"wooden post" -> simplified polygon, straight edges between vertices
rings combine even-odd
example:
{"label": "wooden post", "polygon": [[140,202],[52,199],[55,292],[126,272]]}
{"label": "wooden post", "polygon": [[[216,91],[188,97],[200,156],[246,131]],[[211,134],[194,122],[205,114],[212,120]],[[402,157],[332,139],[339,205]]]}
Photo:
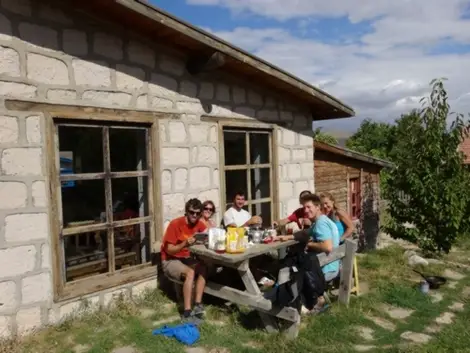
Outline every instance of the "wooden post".
{"label": "wooden post", "polygon": [[339,297],[338,299],[340,303],[347,305],[349,304],[349,299],[350,299],[353,270],[354,260],[357,248],[357,243],[349,239],[346,239],[345,244],[346,248],[345,252],[345,256],[342,262],[342,269],[340,279]]}

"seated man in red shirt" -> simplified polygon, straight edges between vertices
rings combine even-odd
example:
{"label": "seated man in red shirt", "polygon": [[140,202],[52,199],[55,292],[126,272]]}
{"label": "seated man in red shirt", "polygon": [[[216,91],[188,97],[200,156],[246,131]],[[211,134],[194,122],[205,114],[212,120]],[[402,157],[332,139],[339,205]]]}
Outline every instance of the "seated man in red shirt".
{"label": "seated man in red shirt", "polygon": [[[201,302],[206,282],[207,269],[204,264],[192,257],[188,248],[195,243],[194,233],[205,232],[206,227],[200,219],[202,211],[202,204],[200,200],[193,198],[186,202],[185,207],[185,216],[174,219],[171,221],[166,230],[161,247],[161,253],[162,267],[164,272],[167,277],[184,281],[183,288],[184,307],[183,320],[189,320],[203,315],[204,309]],[[193,285],[196,277],[195,290],[195,307],[191,311],[192,293]]]}
{"label": "seated man in red shirt", "polygon": [[303,198],[306,196],[311,195],[311,191],[305,190],[300,193],[299,198],[299,202],[302,206],[294,211],[293,213],[286,218],[281,220],[277,222],[273,222],[274,227],[287,225],[292,222],[296,222],[300,230],[311,226],[311,222],[305,214],[303,203]]}

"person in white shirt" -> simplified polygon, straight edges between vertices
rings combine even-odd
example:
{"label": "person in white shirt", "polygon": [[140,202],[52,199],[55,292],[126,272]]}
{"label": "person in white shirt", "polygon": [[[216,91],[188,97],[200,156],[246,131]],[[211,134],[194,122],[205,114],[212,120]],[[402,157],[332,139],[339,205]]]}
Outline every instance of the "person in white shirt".
{"label": "person in white shirt", "polygon": [[262,223],[261,217],[257,216],[251,216],[251,214],[242,208],[245,204],[245,193],[242,191],[238,191],[235,195],[233,199],[233,203],[231,207],[224,213],[223,222],[225,227],[245,227],[253,225]]}

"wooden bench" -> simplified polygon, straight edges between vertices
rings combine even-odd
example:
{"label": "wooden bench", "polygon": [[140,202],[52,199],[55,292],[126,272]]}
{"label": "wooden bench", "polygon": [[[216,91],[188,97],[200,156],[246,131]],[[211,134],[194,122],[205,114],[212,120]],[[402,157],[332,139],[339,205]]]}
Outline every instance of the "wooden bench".
{"label": "wooden bench", "polygon": [[[293,307],[278,307],[269,296],[261,292],[249,268],[249,259],[267,252],[296,244],[295,240],[283,243],[272,243],[267,245],[261,244],[249,249],[245,253],[233,255],[227,254],[219,254],[208,250],[202,245],[198,245],[191,248],[191,252],[218,265],[237,269],[246,288],[245,291],[208,281],[205,288],[205,293],[239,305],[247,305],[258,311],[268,332],[276,332],[280,328],[274,318],[282,319],[288,325],[283,325],[283,331],[289,339],[297,337],[300,324],[300,313]],[[323,253],[317,255],[320,265],[323,266],[337,260],[342,260],[342,269],[340,277],[339,302],[348,306],[350,300],[354,259],[357,248],[357,241],[346,240],[346,242],[328,254]],[[295,293],[297,284],[290,279],[290,268],[281,268],[278,277],[278,285],[291,281],[292,291]],[[180,297],[183,282],[168,278],[175,284],[177,293]]]}

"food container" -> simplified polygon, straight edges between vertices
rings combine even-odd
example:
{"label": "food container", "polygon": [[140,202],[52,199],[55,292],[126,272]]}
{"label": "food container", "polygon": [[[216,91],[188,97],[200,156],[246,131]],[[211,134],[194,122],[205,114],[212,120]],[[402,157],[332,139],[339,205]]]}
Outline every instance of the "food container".
{"label": "food container", "polygon": [[251,239],[253,243],[258,244],[262,242],[263,238],[263,231],[260,229],[253,229],[249,231],[251,232],[250,233]]}
{"label": "food container", "polygon": [[229,253],[242,253],[246,250],[245,243],[245,229],[243,228],[236,228],[230,227],[227,229],[226,240],[226,252]]}
{"label": "food container", "polygon": [[226,250],[226,231],[222,228],[210,228],[208,232],[208,236],[209,240],[208,248],[215,251],[219,253],[224,253]]}
{"label": "food container", "polygon": [[274,228],[269,228],[265,230],[265,237],[276,237],[277,235],[277,230]]}

